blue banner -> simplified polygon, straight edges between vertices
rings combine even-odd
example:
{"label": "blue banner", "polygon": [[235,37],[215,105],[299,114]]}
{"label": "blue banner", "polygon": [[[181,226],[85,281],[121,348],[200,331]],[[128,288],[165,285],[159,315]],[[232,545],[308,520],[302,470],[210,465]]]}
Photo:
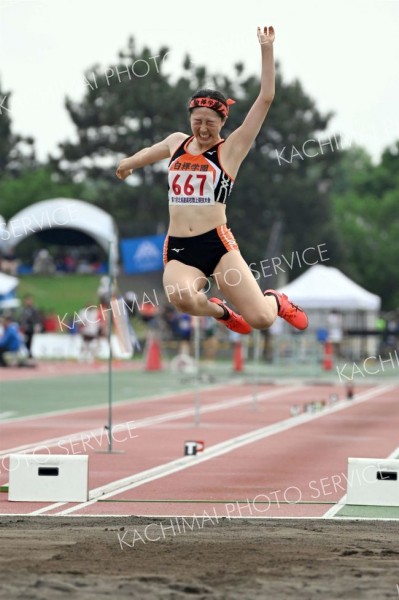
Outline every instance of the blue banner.
{"label": "blue banner", "polygon": [[121,252],[124,272],[127,274],[140,273],[163,270],[163,246],[165,238],[165,234],[133,238],[121,240]]}

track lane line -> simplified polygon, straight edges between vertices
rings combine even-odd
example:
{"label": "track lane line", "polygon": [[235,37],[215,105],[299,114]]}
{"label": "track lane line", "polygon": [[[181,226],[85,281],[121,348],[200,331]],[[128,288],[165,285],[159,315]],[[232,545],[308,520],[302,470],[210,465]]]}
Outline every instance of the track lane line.
{"label": "track lane line", "polygon": [[[352,407],[367,401],[394,389],[394,384],[373,389],[363,393],[349,403],[328,407],[319,413],[305,413],[230,439],[206,449],[200,458],[197,454],[195,462],[192,461],[192,457],[184,457],[119,480],[92,490],[90,494],[92,498],[88,501],[59,512],[58,515],[66,515],[96,503],[99,498],[105,499],[158,479],[220,456],[246,445],[323,417]],[[59,507],[57,502],[57,506],[48,506],[28,514],[33,516],[37,514],[41,514]]]}
{"label": "track lane line", "polygon": [[[68,443],[79,441],[83,442],[82,437],[96,438],[97,435],[104,435],[104,427],[95,429],[86,430],[69,435],[64,435],[35,443],[27,444],[5,450],[0,452],[0,458],[4,458],[13,453],[26,453],[23,451],[44,447],[50,448],[57,446],[57,443],[61,441]],[[167,413],[161,413],[152,417],[148,417],[138,420],[134,420],[112,425],[114,430],[118,427],[118,432],[129,430],[128,424],[135,423],[134,429],[143,428],[192,416],[195,416],[195,407],[191,407]],[[200,410],[201,415],[204,414],[232,408],[245,404],[250,404],[253,400],[253,394],[248,394],[244,396],[239,396],[232,400],[225,400],[218,402],[203,405]],[[258,400],[262,401],[271,399],[277,396],[289,394],[306,389],[306,386],[293,386],[261,393],[257,395]]]}
{"label": "track lane line", "polygon": [[[41,419],[55,416],[70,415],[75,413],[88,412],[92,410],[100,410],[108,407],[107,400],[104,403],[90,406],[52,411],[19,417],[11,418],[0,422],[0,426],[21,421],[41,420]],[[152,395],[147,398],[134,399],[134,398],[112,402],[113,407],[118,407],[131,404],[135,405],[144,402],[155,402],[172,396],[181,396],[193,394],[196,390],[194,388],[183,391],[176,391],[170,390],[160,394]],[[236,388],[238,385],[242,385],[242,380],[237,380],[237,383],[221,383],[208,385],[200,388],[200,392],[206,392],[228,387]]]}
{"label": "track lane line", "polygon": [[[345,507],[347,496],[345,493],[338,501],[335,506],[331,507],[321,518],[327,519],[334,518],[341,508]],[[381,460],[385,460],[394,458],[399,455],[399,447],[396,447],[394,451],[391,452],[386,459],[379,459]],[[347,519],[344,517],[340,517],[340,519]],[[386,520],[382,519],[374,518],[377,520]],[[391,520],[398,520],[396,519],[388,519]]]}
{"label": "track lane line", "polygon": [[[253,520],[261,520],[265,521],[274,520],[295,521],[299,520],[312,521],[323,520],[324,516],[317,516],[313,517],[305,516],[297,516],[293,517],[277,516],[262,517],[252,516],[233,516],[231,515],[225,519],[236,520],[244,520],[248,521]],[[101,519],[105,518],[132,519],[132,515],[110,514],[88,514],[72,514],[68,515],[70,519],[89,518],[96,518]],[[394,518],[350,517],[336,517],[334,521],[356,522],[359,521],[398,521]],[[160,515],[134,515],[133,518],[161,519],[168,518],[179,518],[179,515]],[[33,515],[24,513],[3,513],[1,517],[29,517]],[[59,519],[63,515],[57,514],[42,514],[37,517]]]}

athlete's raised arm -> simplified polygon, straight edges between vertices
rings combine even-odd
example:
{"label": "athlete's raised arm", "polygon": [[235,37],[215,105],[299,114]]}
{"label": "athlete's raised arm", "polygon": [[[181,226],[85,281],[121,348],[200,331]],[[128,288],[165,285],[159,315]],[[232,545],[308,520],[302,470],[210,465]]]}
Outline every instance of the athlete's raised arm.
{"label": "athlete's raised arm", "polygon": [[130,157],[123,159],[120,163],[116,171],[117,178],[125,180],[133,171],[148,165],[170,157],[178,146],[188,137],[185,133],[177,132],[170,135],[162,141],[155,144],[153,146],[144,148]]}
{"label": "athlete's raised arm", "polygon": [[259,27],[257,33],[261,49],[262,62],[261,79],[261,86],[259,95],[249,111],[242,125],[235,130],[227,139],[224,145],[223,151],[225,164],[229,163],[231,170],[236,171],[247,154],[259,132],[273,100],[275,92],[275,78],[273,52],[273,45],[275,37],[274,29],[271,25],[270,27],[264,27],[263,32]]}

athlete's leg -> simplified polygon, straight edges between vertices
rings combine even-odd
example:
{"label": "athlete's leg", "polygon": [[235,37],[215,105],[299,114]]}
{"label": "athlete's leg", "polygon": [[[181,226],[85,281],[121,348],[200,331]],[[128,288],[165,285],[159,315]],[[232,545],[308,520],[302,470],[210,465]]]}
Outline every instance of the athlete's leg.
{"label": "athlete's leg", "polygon": [[210,316],[218,319],[224,317],[224,310],[219,306],[208,301],[205,292],[209,291],[209,283],[203,272],[195,267],[189,266],[175,260],[171,260],[166,264],[163,277],[163,283],[166,296],[169,302],[173,304],[178,310],[187,314],[195,316]]}
{"label": "athlete's leg", "polygon": [[215,283],[225,298],[231,302],[238,310],[238,311],[251,326],[257,329],[262,329],[270,327],[274,322],[278,313],[278,309],[276,300],[274,296],[264,296],[247,264],[238,250],[232,250],[223,255],[218,264],[213,275]]}
{"label": "athlete's leg", "polygon": [[225,254],[219,262],[215,271],[215,278],[218,277],[220,289],[229,300],[236,305],[245,321],[255,328],[260,329],[271,327],[278,315],[298,330],[305,330],[308,326],[308,318],[303,309],[291,302],[286,295],[276,290],[267,290],[262,293],[251,271],[237,249]]}

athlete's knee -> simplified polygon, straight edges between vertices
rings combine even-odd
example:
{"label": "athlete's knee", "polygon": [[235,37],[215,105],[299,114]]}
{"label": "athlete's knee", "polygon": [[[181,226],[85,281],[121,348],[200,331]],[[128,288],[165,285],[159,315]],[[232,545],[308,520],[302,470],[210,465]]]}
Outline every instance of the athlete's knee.
{"label": "athlete's knee", "polygon": [[179,310],[183,312],[188,311],[191,309],[193,302],[193,290],[190,289],[190,287],[183,287],[177,284],[173,285],[165,286],[165,291],[169,302],[170,302]]}

